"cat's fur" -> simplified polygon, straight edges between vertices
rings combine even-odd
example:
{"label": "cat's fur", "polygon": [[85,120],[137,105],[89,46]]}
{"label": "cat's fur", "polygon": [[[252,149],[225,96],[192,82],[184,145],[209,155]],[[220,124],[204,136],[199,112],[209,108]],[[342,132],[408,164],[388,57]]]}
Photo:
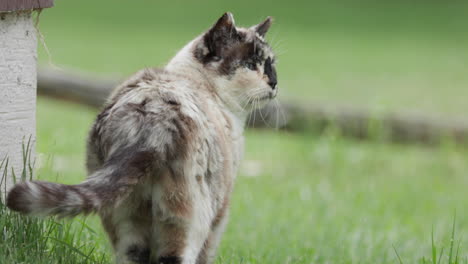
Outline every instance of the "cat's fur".
{"label": "cat's fur", "polygon": [[159,263],[203,264],[212,263],[227,219],[230,196],[238,166],[243,152],[243,132],[246,115],[256,106],[263,105],[277,95],[276,74],[272,50],[263,38],[271,23],[270,18],[252,28],[236,28],[231,13],[225,13],[212,28],[185,46],[168,64],[164,69],[146,69],[139,72],[121,85],[110,98],[96,120],[89,134],[87,164],[89,175],[86,181],[77,185],[68,185],[36,181],[20,183],[13,187],[7,198],[7,207],[28,215],[55,215],[66,217],[97,212],[115,250],[117,263]]}

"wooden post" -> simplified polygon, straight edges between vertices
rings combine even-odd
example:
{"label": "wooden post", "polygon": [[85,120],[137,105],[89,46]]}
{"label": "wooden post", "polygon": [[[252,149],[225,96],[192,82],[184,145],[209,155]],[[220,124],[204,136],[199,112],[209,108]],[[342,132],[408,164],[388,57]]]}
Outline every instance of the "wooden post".
{"label": "wooden post", "polygon": [[34,158],[36,126],[35,120],[36,108],[37,64],[37,40],[36,29],[32,17],[32,11],[53,6],[53,0],[0,0],[0,161],[8,157],[9,169],[9,174],[6,181],[7,187],[12,182],[11,174],[12,168],[18,178],[23,170],[23,155],[22,144],[31,141],[31,157]]}

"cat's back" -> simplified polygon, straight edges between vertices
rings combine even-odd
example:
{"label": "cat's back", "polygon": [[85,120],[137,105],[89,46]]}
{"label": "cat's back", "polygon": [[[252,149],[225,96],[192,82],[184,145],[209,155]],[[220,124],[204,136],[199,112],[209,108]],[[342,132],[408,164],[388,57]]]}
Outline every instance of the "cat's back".
{"label": "cat's back", "polygon": [[226,117],[212,99],[191,81],[160,69],[151,68],[140,71],[121,84],[110,97],[104,108],[97,118],[90,132],[88,143],[88,170],[91,172],[102,165],[109,157],[120,151],[131,151],[138,148],[152,148],[157,152],[161,160],[169,160],[178,157],[182,157],[195,150],[205,141],[217,141],[212,138],[225,138]]}
{"label": "cat's back", "polygon": [[186,87],[190,85],[187,80],[174,73],[157,68],[146,68],[139,71],[130,77],[115,89],[107,101],[107,106],[118,103],[122,103],[134,101],[138,101],[142,97],[152,101],[157,101],[161,103],[166,103],[173,104],[177,103],[176,96],[179,100],[186,99],[192,99],[194,92]]}

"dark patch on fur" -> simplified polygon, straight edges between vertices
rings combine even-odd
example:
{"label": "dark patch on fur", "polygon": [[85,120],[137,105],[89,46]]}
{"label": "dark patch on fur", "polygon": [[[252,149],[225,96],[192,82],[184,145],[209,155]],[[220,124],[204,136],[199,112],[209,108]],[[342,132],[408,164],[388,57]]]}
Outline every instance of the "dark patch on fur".
{"label": "dark patch on fur", "polygon": [[156,263],[157,264],[178,264],[182,263],[182,259],[180,257],[176,256],[166,256],[164,257],[160,257]]}
{"label": "dark patch on fur", "polygon": [[143,71],[143,73],[140,78],[144,81],[151,81],[155,79],[156,79],[158,73],[161,73],[161,70],[153,68],[148,68]]}
{"label": "dark patch on fur", "polygon": [[[125,87],[130,88],[135,88],[139,87],[138,84],[138,82],[136,81],[131,83],[130,83]],[[124,93],[128,92],[124,90],[123,94]],[[130,90],[129,88],[128,90]]]}
{"label": "dark patch on fur", "polygon": [[7,195],[6,204],[9,209],[22,213],[28,213],[29,211],[29,207],[30,203],[28,201],[24,200],[24,195],[23,197],[24,192],[30,191],[26,184],[22,183],[19,183],[14,186]]}
{"label": "dark patch on fur", "polygon": [[241,43],[236,45],[229,51],[221,64],[218,69],[219,73],[225,75],[229,75],[235,72],[236,69],[240,67],[246,67],[252,70],[257,70],[257,64],[261,63],[264,59],[262,44],[254,42],[248,42],[246,43]]}
{"label": "dark patch on fur", "polygon": [[127,105],[130,109],[128,110],[133,111],[134,111],[144,116],[147,114],[146,107],[145,108],[146,104],[151,100],[149,98],[145,98],[141,103],[128,103]]}
{"label": "dark patch on fur", "polygon": [[272,60],[271,58],[267,58],[265,62],[264,70],[264,74],[267,75],[268,79],[269,79],[268,84],[273,89],[275,89],[277,84],[277,75],[276,70],[273,64],[272,65]]}
{"label": "dark patch on fur", "polygon": [[[101,200],[107,203],[115,203],[115,199],[119,198],[127,192],[131,186],[133,186],[139,182],[141,178],[145,176],[149,169],[153,166],[155,158],[153,151],[142,150],[137,146],[132,146],[134,147],[124,149],[118,154],[111,157],[104,167],[114,167],[114,171],[105,182],[100,182],[100,184],[92,183],[83,183],[82,186],[91,190],[97,194]],[[106,179],[100,179],[103,181]]]}
{"label": "dark patch on fur", "polygon": [[180,158],[186,158],[189,149],[191,145],[191,136],[197,128],[195,121],[191,118],[182,113],[177,108],[178,116],[168,121],[173,125],[168,127],[168,132],[170,132],[172,136],[172,142],[168,143],[171,145],[167,145],[165,153],[166,161],[174,160]]}
{"label": "dark patch on fur", "polygon": [[196,176],[196,182],[197,180],[198,184],[202,184],[202,179],[203,179],[202,175],[198,174]]}
{"label": "dark patch on fur", "polygon": [[213,175],[211,170],[212,169],[208,168],[205,173],[205,177],[204,178],[208,185],[210,185],[213,179]]}
{"label": "dark patch on fur", "polygon": [[84,190],[75,186],[69,186],[71,191],[75,192],[78,196],[80,196],[82,200],[81,213],[85,214],[86,215],[91,213],[95,210],[94,205],[92,201],[92,198],[87,195],[83,192]]}
{"label": "dark patch on fur", "polygon": [[203,37],[203,42],[209,53],[203,54],[206,52],[202,49],[197,49],[194,54],[195,58],[197,58],[201,63],[206,64],[210,62],[217,61],[224,57],[224,53],[228,50],[230,46],[241,41],[245,36],[244,34],[237,31],[235,26],[230,19],[228,13],[225,13],[207,33]]}
{"label": "dark patch on fur", "polygon": [[166,100],[165,101],[165,102],[171,105],[175,105],[179,106],[180,104],[179,102],[174,99],[168,99]]}
{"label": "dark patch on fur", "polygon": [[145,107],[143,107],[139,104],[129,103],[128,106],[130,109],[144,116],[147,114],[147,113],[144,108]]}
{"label": "dark patch on fur", "polygon": [[149,248],[144,248],[137,245],[133,245],[128,248],[126,253],[129,260],[136,263],[141,264],[146,264],[150,263],[150,252]]}
{"label": "dark patch on fur", "polygon": [[180,106],[180,102],[176,99],[176,96],[168,93],[164,95],[162,99],[165,103],[171,105],[176,106]]}

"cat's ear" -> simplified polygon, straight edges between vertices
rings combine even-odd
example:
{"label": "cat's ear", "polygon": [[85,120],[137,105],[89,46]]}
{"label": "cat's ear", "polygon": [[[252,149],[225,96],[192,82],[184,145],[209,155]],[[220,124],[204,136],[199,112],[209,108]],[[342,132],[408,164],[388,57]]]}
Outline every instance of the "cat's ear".
{"label": "cat's ear", "polygon": [[273,20],[272,17],[267,17],[265,20],[257,25],[253,26],[252,29],[257,32],[260,36],[264,37],[272,24]]}
{"label": "cat's ear", "polygon": [[234,19],[231,13],[227,12],[221,16],[211,29],[206,33],[205,38],[205,44],[209,51],[209,54],[214,57],[222,57],[223,53],[227,46],[231,45],[239,40],[239,35],[236,29]]}
{"label": "cat's ear", "polygon": [[233,35],[233,34],[237,34],[234,18],[231,12],[226,12],[218,19],[214,26],[210,29],[210,33],[215,34],[224,35],[225,37],[229,37]]}

